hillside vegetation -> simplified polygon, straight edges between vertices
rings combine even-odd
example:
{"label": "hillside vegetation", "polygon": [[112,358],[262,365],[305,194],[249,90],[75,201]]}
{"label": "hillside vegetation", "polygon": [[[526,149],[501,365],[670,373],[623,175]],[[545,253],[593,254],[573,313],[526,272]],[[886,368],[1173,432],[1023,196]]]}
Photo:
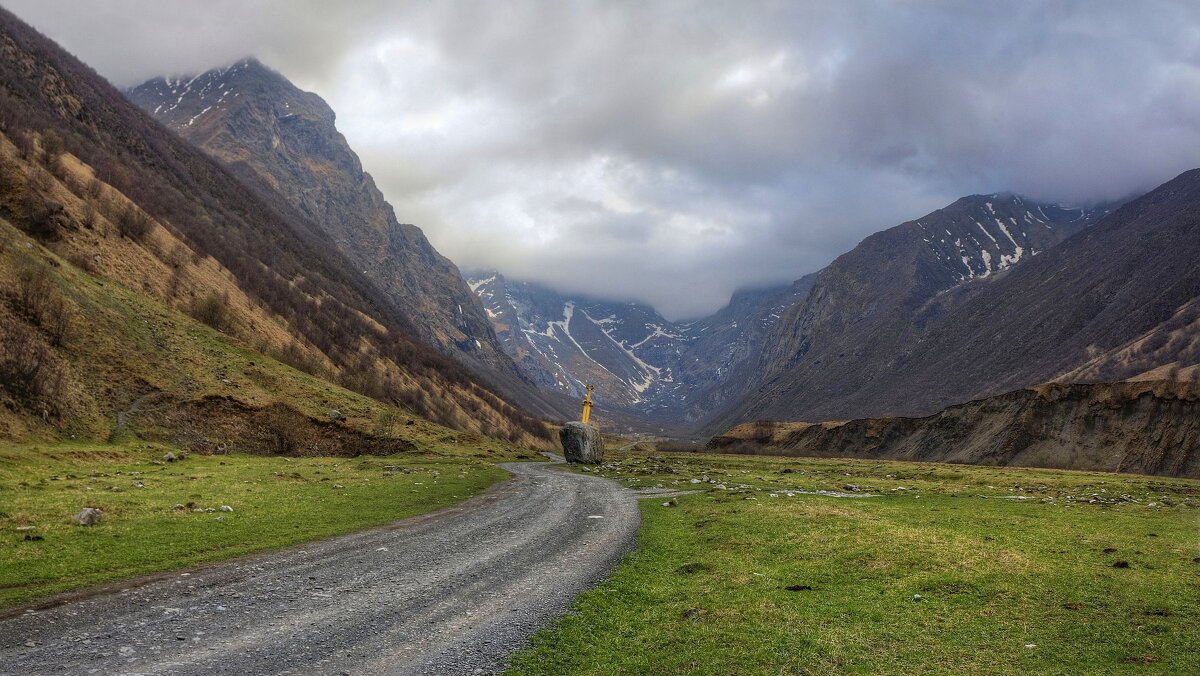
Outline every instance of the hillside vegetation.
{"label": "hillside vegetation", "polygon": [[[403,316],[332,247],[325,235],[281,199],[251,192],[220,166],[148,118],[96,74],[6,12],[0,11],[0,229],[3,239],[0,318],[4,356],[4,439],[113,435],[128,423],[170,410],[185,419],[158,418],[145,424],[172,438],[209,438],[211,430],[194,427],[185,413],[198,407],[257,410],[281,403],[314,425],[330,422],[330,408],[348,417],[339,427],[369,433],[383,412],[410,418],[420,416],[468,433],[495,435],[528,444],[549,444],[544,427],[472,380],[462,367],[412,338]],[[304,430],[309,422],[281,426]],[[302,373],[278,367],[282,361]]]}

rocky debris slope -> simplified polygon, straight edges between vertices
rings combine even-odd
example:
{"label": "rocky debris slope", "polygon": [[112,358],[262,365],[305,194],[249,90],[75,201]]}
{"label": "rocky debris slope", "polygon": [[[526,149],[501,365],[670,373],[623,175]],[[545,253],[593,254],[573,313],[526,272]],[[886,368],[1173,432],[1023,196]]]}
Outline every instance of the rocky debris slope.
{"label": "rocky debris slope", "polygon": [[711,451],[782,455],[910,460],[1124,472],[1200,478],[1200,384],[1166,381],[1145,381],[1104,384],[1046,384],[952,407],[924,418],[891,417],[820,423],[759,422],[741,424],[708,442]]}

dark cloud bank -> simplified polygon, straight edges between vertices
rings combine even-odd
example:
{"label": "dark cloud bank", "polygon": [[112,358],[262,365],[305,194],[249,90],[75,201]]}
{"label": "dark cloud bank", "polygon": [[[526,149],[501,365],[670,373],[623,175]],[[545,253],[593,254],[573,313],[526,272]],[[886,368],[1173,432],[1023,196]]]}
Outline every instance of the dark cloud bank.
{"label": "dark cloud bank", "polygon": [[1200,2],[731,2],[727,3],[493,2],[208,2],[7,0],[3,3],[123,87],[163,73],[193,73],[252,54],[331,102],[343,130],[402,218],[422,226],[440,249],[465,268],[497,268],[513,277],[545,282],[559,289],[649,301],[673,319],[714,311],[735,288],[786,282],[820,267],[868,233],[920,215],[965,194],[1008,190],[1068,204],[1123,197],[1200,164]]}

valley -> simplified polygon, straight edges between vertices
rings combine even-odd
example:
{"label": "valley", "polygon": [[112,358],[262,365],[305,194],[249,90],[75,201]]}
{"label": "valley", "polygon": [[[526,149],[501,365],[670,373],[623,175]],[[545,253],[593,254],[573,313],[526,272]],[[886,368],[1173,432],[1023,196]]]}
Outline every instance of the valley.
{"label": "valley", "polygon": [[[1189,149],[1187,54],[1156,78],[1165,92],[1136,92],[1113,104],[1105,72],[1045,84],[1070,61],[1009,72],[1026,52],[1087,53],[1077,20],[1038,47],[990,45],[936,68],[900,58],[910,39],[813,40],[811,61],[788,39],[825,10],[752,39],[742,34],[767,8],[713,22],[725,10],[625,7],[500,8],[398,2],[388,7],[242,8],[219,16],[203,6],[11,1],[0,9],[0,673],[557,673],[1200,673],[1200,169]],[[1083,85],[1102,88],[1080,99],[1122,123],[1119,133],[1091,134],[1079,109],[1039,132],[1036,120],[1073,105]],[[937,88],[998,54],[1005,63],[944,98]],[[948,9],[930,45],[981,35],[952,25]],[[887,52],[884,74],[857,70],[864,53]],[[1033,81],[1036,98],[1008,97]],[[506,31],[533,17],[538,30]],[[1095,136],[1102,151],[1075,153]],[[688,67],[661,68],[664,53]]]}

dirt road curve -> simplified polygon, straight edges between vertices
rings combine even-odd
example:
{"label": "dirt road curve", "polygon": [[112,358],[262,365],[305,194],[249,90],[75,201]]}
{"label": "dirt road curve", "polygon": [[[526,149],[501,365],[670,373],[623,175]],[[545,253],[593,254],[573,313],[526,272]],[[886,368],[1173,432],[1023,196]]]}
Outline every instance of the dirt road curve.
{"label": "dirt road curve", "polygon": [[639,521],[636,495],[607,480],[571,474],[546,464],[505,464],[518,478],[457,507],[388,527],[262,556],[169,575],[146,584],[0,620],[0,674],[46,673],[255,674],[275,673],[426,674],[491,673],[537,629],[565,610],[574,596],[603,577],[632,545]]}

